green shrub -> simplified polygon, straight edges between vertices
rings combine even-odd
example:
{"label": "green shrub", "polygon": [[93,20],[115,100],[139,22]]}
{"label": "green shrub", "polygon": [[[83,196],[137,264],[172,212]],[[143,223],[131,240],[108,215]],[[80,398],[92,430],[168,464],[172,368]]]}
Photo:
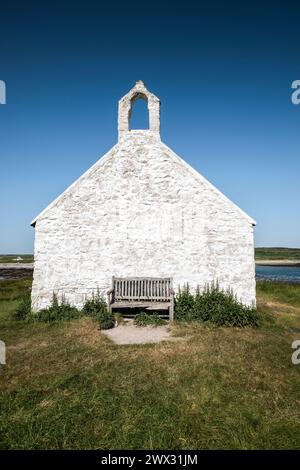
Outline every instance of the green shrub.
{"label": "green shrub", "polygon": [[150,315],[153,327],[154,326],[159,326],[164,325],[166,324],[166,320],[162,319],[164,318],[159,317],[159,315],[155,313],[151,314],[153,315]]}
{"label": "green shrub", "polygon": [[13,315],[15,319],[20,320],[47,322],[61,321],[79,318],[84,314],[90,316],[99,323],[101,329],[108,329],[113,327],[115,323],[114,315],[108,311],[106,303],[97,291],[97,296],[93,295],[91,299],[88,299],[85,303],[82,311],[72,306],[66,301],[63,295],[59,303],[57,296],[54,292],[53,294],[52,301],[49,307],[42,309],[35,313],[31,312],[31,304],[30,293],[26,294],[23,298]]}
{"label": "green shrub", "polygon": [[52,302],[50,306],[46,308],[42,309],[35,313],[31,313],[31,318],[35,321],[48,322],[61,321],[74,319],[82,316],[82,312],[75,307],[71,306],[65,299],[63,295],[60,304],[58,301],[57,295],[53,292]]}
{"label": "green shrub", "polygon": [[184,289],[178,292],[175,301],[175,307],[176,319],[180,321],[188,321],[195,320],[212,323],[218,326],[232,326],[243,327],[248,325],[253,326],[258,326],[260,322],[260,318],[257,312],[254,308],[248,307],[239,302],[232,292],[221,290],[217,284],[212,283],[211,285],[207,285],[201,293],[198,287],[196,294],[192,295],[189,291],[188,287],[184,287]]}
{"label": "green shrub", "polygon": [[92,293],[92,297],[90,299],[86,299],[86,300],[83,307],[83,311],[85,315],[97,318],[99,314],[99,313],[103,312],[107,310],[107,305],[105,301],[98,290],[96,294]]}
{"label": "green shrub", "polygon": [[102,311],[99,315],[99,323],[100,329],[109,329],[114,327],[115,325],[115,320],[113,314],[106,310],[107,311]]}
{"label": "green shrub", "polygon": [[136,314],[134,318],[134,324],[137,326],[146,326],[150,324],[150,316],[144,312],[142,312],[137,314]]}
{"label": "green shrub", "polygon": [[149,325],[154,326],[158,326],[163,325],[166,323],[164,319],[160,318],[156,313],[150,315],[144,312],[140,312],[142,313],[137,314],[134,319],[134,324],[137,326],[147,326]]}
{"label": "green shrub", "polygon": [[29,318],[31,313],[31,294],[29,290],[23,295],[23,296],[15,311],[13,313],[13,317],[14,319],[19,321],[21,320],[25,320]]}
{"label": "green shrub", "polygon": [[107,304],[103,298],[97,290],[97,295],[92,294],[92,299],[87,299],[83,307],[83,313],[91,317],[99,323],[100,329],[108,329],[113,328],[115,324],[115,320],[113,314],[108,311]]}
{"label": "green shrub", "polygon": [[185,284],[182,289],[179,285],[178,292],[175,301],[175,305],[176,319],[188,321],[193,319],[194,306],[195,302],[195,297],[190,293],[189,284]]}

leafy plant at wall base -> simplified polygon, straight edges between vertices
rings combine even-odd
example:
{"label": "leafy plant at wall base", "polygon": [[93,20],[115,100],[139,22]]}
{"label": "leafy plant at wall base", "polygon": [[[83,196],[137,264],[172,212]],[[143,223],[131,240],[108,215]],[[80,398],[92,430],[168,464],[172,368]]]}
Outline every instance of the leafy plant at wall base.
{"label": "leafy plant at wall base", "polygon": [[142,313],[138,313],[134,318],[134,324],[137,326],[145,326],[149,325],[149,320],[150,322],[149,316],[144,312],[140,312]]}
{"label": "leafy plant at wall base", "polygon": [[13,318],[16,320],[27,320],[31,313],[31,294],[29,290],[22,298],[21,301],[16,309],[13,313]]}
{"label": "leafy plant at wall base", "polygon": [[82,312],[75,307],[72,306],[66,301],[63,295],[61,299],[61,303],[58,302],[57,294],[53,293],[51,305],[49,307],[42,309],[35,313],[31,313],[31,318],[36,321],[47,322],[61,321],[74,319],[82,317]]}
{"label": "leafy plant at wall base", "polygon": [[92,297],[86,300],[83,307],[83,312],[88,316],[89,316],[97,318],[99,314],[100,313],[106,311],[107,311],[107,305],[105,301],[101,295],[100,294],[99,290],[98,289],[96,294],[92,293]]}
{"label": "leafy plant at wall base", "polygon": [[159,326],[164,325],[166,324],[166,320],[162,319],[164,318],[159,317],[159,315],[155,313],[154,312],[151,316],[150,314],[151,320],[151,324],[154,326]]}
{"label": "leafy plant at wall base", "polygon": [[176,295],[176,300],[175,298],[176,318],[178,320],[182,320],[189,321],[193,319],[195,299],[195,297],[191,294],[188,283],[181,288],[179,285],[177,297]]}
{"label": "leafy plant at wall base", "polygon": [[98,317],[100,329],[104,330],[105,329],[109,329],[114,327],[115,325],[114,315],[107,310],[106,311],[102,311],[99,315],[99,319]]}
{"label": "leafy plant at wall base", "polygon": [[112,313],[108,311],[107,304],[103,298],[97,290],[96,296],[93,292],[91,299],[87,299],[83,307],[83,311],[85,315],[91,316],[94,320],[99,322],[100,329],[109,329],[115,326],[115,320]]}
{"label": "leafy plant at wall base", "polygon": [[140,312],[142,313],[137,314],[134,319],[134,324],[137,326],[141,326],[141,327],[150,325],[153,326],[158,326],[163,325],[167,322],[165,320],[161,318],[155,313],[151,315],[148,314],[144,312]]}
{"label": "leafy plant at wall base", "polygon": [[243,327],[248,325],[257,327],[260,323],[260,317],[257,311],[253,308],[246,306],[239,302],[231,290],[225,291],[219,288],[218,284],[213,283],[210,285],[206,285],[202,293],[198,287],[195,295],[190,294],[188,290],[179,291],[176,297],[175,307],[176,319],[180,321],[188,321],[195,320],[212,323],[218,326],[232,326]]}

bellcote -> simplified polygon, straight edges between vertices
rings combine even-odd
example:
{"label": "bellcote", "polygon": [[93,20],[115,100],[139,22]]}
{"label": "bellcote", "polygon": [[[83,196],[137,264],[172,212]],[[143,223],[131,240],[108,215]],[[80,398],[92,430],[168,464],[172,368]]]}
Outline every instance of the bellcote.
{"label": "bellcote", "polygon": [[129,92],[119,100],[118,117],[118,131],[119,141],[129,135],[132,131],[130,129],[130,118],[133,104],[136,100],[141,99],[145,100],[147,102],[149,115],[149,129],[141,131],[151,134],[159,139],[160,139],[160,100],[152,93],[148,91],[143,81],[139,80]]}

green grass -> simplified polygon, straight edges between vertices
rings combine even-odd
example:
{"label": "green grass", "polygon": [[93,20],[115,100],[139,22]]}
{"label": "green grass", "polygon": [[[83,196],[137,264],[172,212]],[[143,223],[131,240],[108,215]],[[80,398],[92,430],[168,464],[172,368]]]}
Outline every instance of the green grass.
{"label": "green grass", "polygon": [[300,261],[300,248],[293,248],[271,247],[267,248],[263,247],[258,247],[260,248],[255,248],[255,258],[258,260],[289,260]]}
{"label": "green grass", "polygon": [[20,299],[25,293],[31,287],[32,281],[30,277],[26,278],[28,279],[10,280],[1,280],[0,283],[0,301]]}
{"label": "green grass", "polygon": [[[20,255],[12,254],[3,254],[1,255],[0,256],[0,264],[3,263],[32,263],[33,261],[33,255],[31,254],[18,254]],[[22,258],[22,260],[17,260],[18,256]]]}
{"label": "green grass", "polygon": [[[290,292],[286,286],[267,287],[259,282],[258,289],[259,309],[273,318],[273,322],[266,321],[260,329],[214,328],[195,324],[173,326],[174,335],[178,336],[178,341],[164,342],[159,344],[119,346],[113,344],[97,329],[97,325],[86,317],[66,323],[50,324],[13,322],[10,315],[18,302],[17,298],[21,293],[20,281],[7,281],[6,289],[11,292],[0,301],[0,336],[7,344],[7,365],[2,367],[0,374],[1,387],[0,446],[4,449],[223,449],[277,449],[300,448],[300,419],[299,406],[300,366],[291,365],[291,341],[300,338],[300,286],[293,286]],[[29,281],[23,281],[25,290]]]}
{"label": "green grass", "polygon": [[281,283],[277,282],[263,281],[257,281],[257,294],[261,300],[277,302],[284,304],[300,307],[300,286],[296,284]]}

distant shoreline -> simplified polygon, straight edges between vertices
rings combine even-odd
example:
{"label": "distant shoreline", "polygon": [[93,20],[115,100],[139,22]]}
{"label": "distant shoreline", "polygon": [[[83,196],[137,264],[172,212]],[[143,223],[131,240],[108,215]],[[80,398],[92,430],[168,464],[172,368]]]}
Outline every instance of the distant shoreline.
{"label": "distant shoreline", "polygon": [[27,263],[20,264],[10,263],[4,264],[0,264],[0,281],[15,280],[27,278],[31,278],[33,273],[33,263]]}
{"label": "distant shoreline", "polygon": [[34,263],[27,263],[21,262],[23,263],[0,263],[0,269],[29,269],[27,270],[33,269],[34,265]]}
{"label": "distant shoreline", "polygon": [[261,260],[255,260],[255,264],[258,266],[262,266],[285,267],[300,267],[300,260],[284,260],[286,259],[278,260],[265,260],[259,259]]}
{"label": "distant shoreline", "polygon": [[[300,267],[300,260],[290,260],[286,259],[276,260],[265,260],[259,259],[254,261],[257,266],[263,266],[294,267]],[[17,263],[0,263],[0,269],[33,269],[34,265],[34,263],[19,263],[15,262]]]}

